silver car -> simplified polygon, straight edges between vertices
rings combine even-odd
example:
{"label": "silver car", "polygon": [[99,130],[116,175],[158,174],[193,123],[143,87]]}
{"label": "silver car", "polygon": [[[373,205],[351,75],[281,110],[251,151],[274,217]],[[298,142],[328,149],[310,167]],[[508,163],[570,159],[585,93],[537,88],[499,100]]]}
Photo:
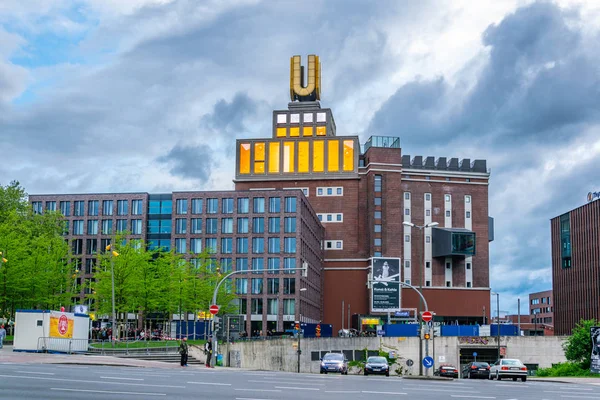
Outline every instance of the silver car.
{"label": "silver car", "polygon": [[328,353],[321,359],[320,370],[320,374],[326,374],[332,372],[338,372],[344,375],[348,375],[348,361],[343,354],[339,353]]}
{"label": "silver car", "polygon": [[515,381],[520,378],[524,383],[527,379],[527,368],[520,360],[516,359],[500,359],[495,363],[491,366],[490,370],[489,379],[491,380],[495,379],[500,380],[504,378],[511,378]]}

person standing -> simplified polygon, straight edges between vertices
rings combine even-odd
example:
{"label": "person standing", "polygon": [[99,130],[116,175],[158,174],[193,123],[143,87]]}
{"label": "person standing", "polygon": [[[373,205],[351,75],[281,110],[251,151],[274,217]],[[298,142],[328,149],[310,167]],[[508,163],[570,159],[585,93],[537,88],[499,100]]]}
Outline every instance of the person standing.
{"label": "person standing", "polygon": [[212,347],[212,338],[211,340],[210,336],[205,344],[204,350],[206,355],[206,366],[207,368],[211,368]]}
{"label": "person standing", "polygon": [[6,329],[5,331],[4,325],[0,325],[0,348],[3,348],[3,342],[6,336]]}
{"label": "person standing", "polygon": [[182,367],[186,367],[187,366],[188,358],[188,350],[187,337],[183,337],[183,338],[180,344],[179,350],[181,357],[180,363]]}

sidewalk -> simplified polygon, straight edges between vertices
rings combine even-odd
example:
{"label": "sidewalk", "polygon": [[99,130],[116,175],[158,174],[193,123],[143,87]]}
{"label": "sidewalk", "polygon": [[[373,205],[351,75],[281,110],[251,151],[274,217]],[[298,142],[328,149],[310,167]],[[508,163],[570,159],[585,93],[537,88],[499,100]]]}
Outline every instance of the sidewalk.
{"label": "sidewalk", "polygon": [[528,381],[543,382],[551,382],[573,384],[584,384],[600,386],[600,378],[592,378],[580,377],[582,378],[574,377],[528,377]]}

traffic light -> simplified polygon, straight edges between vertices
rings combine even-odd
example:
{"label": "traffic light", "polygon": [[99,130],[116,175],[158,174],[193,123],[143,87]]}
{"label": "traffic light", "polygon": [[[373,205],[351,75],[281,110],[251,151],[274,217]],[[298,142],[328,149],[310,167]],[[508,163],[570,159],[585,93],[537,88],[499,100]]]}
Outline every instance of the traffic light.
{"label": "traffic light", "polygon": [[295,325],[295,330],[299,331],[300,329],[300,325],[301,324],[297,323]]}
{"label": "traffic light", "polygon": [[430,337],[430,333],[425,333],[424,335],[424,339],[427,340],[429,340],[431,336]]}
{"label": "traffic light", "polygon": [[220,318],[216,317],[214,319],[214,330],[215,332],[220,330],[221,326],[221,322]]}

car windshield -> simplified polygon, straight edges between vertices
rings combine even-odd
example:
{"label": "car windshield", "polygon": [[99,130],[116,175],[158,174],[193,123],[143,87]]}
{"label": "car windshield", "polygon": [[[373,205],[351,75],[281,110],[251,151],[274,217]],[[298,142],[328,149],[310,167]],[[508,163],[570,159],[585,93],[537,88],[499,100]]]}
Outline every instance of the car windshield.
{"label": "car windshield", "polygon": [[343,361],[343,355],[341,354],[326,354],[323,359],[325,361]]}
{"label": "car windshield", "polygon": [[387,364],[387,362],[386,358],[382,357],[370,357],[367,359],[367,363],[378,363]]}
{"label": "car windshield", "polygon": [[502,361],[502,365],[518,366],[522,365],[520,361],[518,360],[505,359],[503,360]]}
{"label": "car windshield", "polygon": [[489,365],[488,363],[484,362],[475,362],[474,361],[473,366],[480,367],[488,367]]}

